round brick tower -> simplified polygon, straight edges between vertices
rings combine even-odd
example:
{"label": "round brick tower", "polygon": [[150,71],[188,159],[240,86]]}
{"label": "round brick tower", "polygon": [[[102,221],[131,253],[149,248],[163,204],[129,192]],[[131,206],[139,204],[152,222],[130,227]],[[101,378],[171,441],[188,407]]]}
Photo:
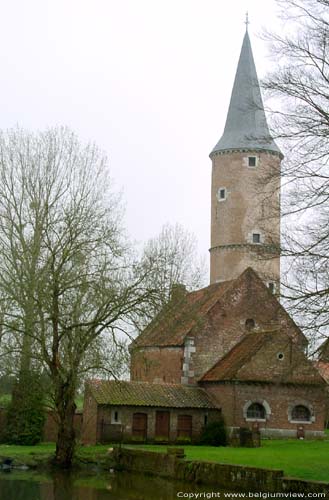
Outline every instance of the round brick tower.
{"label": "round brick tower", "polygon": [[210,283],[230,280],[236,278],[249,266],[255,270],[274,293],[279,293],[280,269],[280,166],[283,155],[271,136],[267,124],[248,33],[246,30],[239,60],[223,135],[210,154],[212,162],[211,223],[210,273]]}

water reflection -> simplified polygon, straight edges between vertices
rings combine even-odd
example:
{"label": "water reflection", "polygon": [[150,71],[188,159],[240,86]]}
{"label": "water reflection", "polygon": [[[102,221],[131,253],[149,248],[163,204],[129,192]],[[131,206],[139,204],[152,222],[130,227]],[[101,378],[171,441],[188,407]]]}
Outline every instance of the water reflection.
{"label": "water reflection", "polygon": [[177,492],[204,492],[213,490],[200,486],[170,481],[164,479],[120,472],[112,474],[63,473],[43,474],[32,472],[12,472],[6,473],[0,473],[0,500],[7,500],[133,500],[170,500],[177,499]]}

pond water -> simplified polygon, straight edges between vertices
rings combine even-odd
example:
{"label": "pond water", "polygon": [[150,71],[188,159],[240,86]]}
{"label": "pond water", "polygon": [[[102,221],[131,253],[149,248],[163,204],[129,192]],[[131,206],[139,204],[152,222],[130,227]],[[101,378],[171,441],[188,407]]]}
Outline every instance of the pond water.
{"label": "pond water", "polygon": [[[206,488],[201,485],[177,482],[154,477],[121,472],[104,474],[95,472],[91,473],[67,473],[59,472],[51,474],[45,474],[33,471],[11,471],[9,472],[0,472],[0,500],[7,500],[137,500],[169,500],[184,498],[183,494],[190,493],[205,493],[200,497],[207,498],[206,492],[213,493],[208,498],[218,498],[222,497],[219,490]],[[214,493],[219,493],[215,497]]]}

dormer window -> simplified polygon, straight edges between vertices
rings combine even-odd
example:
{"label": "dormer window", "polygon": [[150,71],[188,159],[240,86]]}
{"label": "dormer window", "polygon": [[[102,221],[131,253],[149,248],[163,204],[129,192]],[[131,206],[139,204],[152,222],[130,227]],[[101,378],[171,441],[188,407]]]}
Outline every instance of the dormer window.
{"label": "dormer window", "polygon": [[255,156],[248,156],[248,167],[256,167],[257,165],[257,157]]}

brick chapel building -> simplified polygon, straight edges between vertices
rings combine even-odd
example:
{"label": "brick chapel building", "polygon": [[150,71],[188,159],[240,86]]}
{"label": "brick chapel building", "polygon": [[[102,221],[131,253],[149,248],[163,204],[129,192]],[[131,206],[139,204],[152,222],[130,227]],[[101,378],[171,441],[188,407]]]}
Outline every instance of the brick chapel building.
{"label": "brick chapel building", "polygon": [[212,163],[210,276],[210,286],[190,293],[181,286],[176,286],[170,301],[130,346],[131,361],[130,382],[90,381],[86,388],[83,438],[84,442],[100,442],[106,433],[110,441],[119,425],[124,437],[139,440],[176,440],[180,438],[196,438],[205,423],[222,413],[230,429],[249,426],[268,436],[311,437],[323,435],[326,406],[326,383],[315,366],[307,358],[307,339],[279,302],[280,282],[280,166],[283,155],[269,133],[249,37],[246,30],[239,60],[223,135],[210,154]]}

